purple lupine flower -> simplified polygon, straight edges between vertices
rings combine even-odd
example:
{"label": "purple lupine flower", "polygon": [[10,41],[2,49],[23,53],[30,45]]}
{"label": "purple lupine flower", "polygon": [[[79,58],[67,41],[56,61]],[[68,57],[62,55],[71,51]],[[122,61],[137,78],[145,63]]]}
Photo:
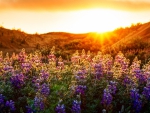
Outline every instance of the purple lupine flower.
{"label": "purple lupine flower", "polygon": [[143,88],[143,90],[142,94],[144,95],[146,99],[150,100],[150,78],[148,78],[147,81],[146,87]]}
{"label": "purple lupine flower", "polygon": [[35,109],[34,111],[30,106],[26,106],[27,109],[27,113],[35,113]]}
{"label": "purple lupine flower", "polygon": [[40,74],[43,79],[47,80],[49,76],[49,73],[44,70],[42,70]]}
{"label": "purple lupine flower", "polygon": [[33,76],[32,79],[32,83],[36,83],[37,81],[38,76],[37,78],[37,76]]}
{"label": "purple lupine flower", "polygon": [[132,88],[134,89],[131,89],[130,94],[130,96],[133,108],[135,109],[136,113],[139,113],[141,111],[142,107],[142,101],[140,100],[140,96],[137,89],[136,88]]}
{"label": "purple lupine flower", "polygon": [[110,89],[104,89],[104,91],[101,103],[104,105],[109,106],[111,103],[113,98],[109,90]]}
{"label": "purple lupine flower", "polygon": [[84,81],[85,77],[86,79],[85,72],[84,70],[79,70],[77,73],[77,75],[75,75],[75,78],[80,81]]}
{"label": "purple lupine flower", "polygon": [[105,69],[103,69],[106,74],[111,75],[110,71],[111,73],[111,69],[113,65],[113,60],[112,62],[113,58],[109,55],[108,54],[104,56],[103,64],[104,62],[103,66],[105,66],[103,68]]}
{"label": "purple lupine flower", "polygon": [[109,89],[111,94],[115,94],[117,89],[116,84],[117,86],[117,82],[113,81],[110,81],[108,86],[108,90]]}
{"label": "purple lupine flower", "polygon": [[122,74],[127,72],[129,64],[129,60],[125,58],[122,52],[121,51],[116,55],[115,60],[115,62],[120,65],[121,72]]}
{"label": "purple lupine flower", "polygon": [[64,104],[60,105],[62,104],[58,104],[55,109],[56,113],[66,113]]}
{"label": "purple lupine flower", "polygon": [[23,62],[25,63],[21,63],[21,65],[22,69],[23,69],[28,72],[31,68],[31,64],[28,62]]}
{"label": "purple lupine flower", "polygon": [[16,107],[15,109],[14,101],[10,100],[11,101],[6,101],[6,102],[5,106],[10,108],[11,111],[15,111]]}
{"label": "purple lupine flower", "polygon": [[45,82],[43,85],[42,83],[41,90],[41,94],[45,95],[43,96],[48,96],[50,94],[50,90],[49,85],[48,86]]}
{"label": "purple lupine flower", "polygon": [[4,65],[3,70],[8,72],[9,70],[9,72],[12,71],[13,67],[9,65]]}
{"label": "purple lupine flower", "polygon": [[34,76],[32,82],[34,83],[34,87],[35,85],[37,92],[40,88],[40,86],[41,80]]}
{"label": "purple lupine flower", "polygon": [[143,75],[142,72],[140,68],[136,68],[134,69],[134,73],[136,77],[137,79],[138,77],[139,83],[141,83],[146,82],[146,78],[147,79],[144,73]]}
{"label": "purple lupine flower", "polygon": [[81,106],[81,101],[74,100],[73,103],[72,108],[72,112],[75,113],[81,113],[81,109],[80,104]]}
{"label": "purple lupine flower", "polygon": [[44,110],[44,102],[42,97],[37,97],[37,95],[34,99],[34,105],[36,109],[40,110]]}
{"label": "purple lupine flower", "polygon": [[146,99],[150,100],[150,87],[144,87],[143,90],[142,94],[146,97]]}
{"label": "purple lupine flower", "polygon": [[135,88],[134,88],[130,90],[130,95],[131,99],[135,100],[136,99],[140,98],[140,95],[138,93],[139,90]]}
{"label": "purple lupine flower", "polygon": [[25,84],[24,79],[25,81],[25,76],[21,73],[19,74],[18,74],[11,76],[11,79],[10,80],[13,86],[17,88],[20,88]]}
{"label": "purple lupine flower", "polygon": [[133,81],[127,76],[126,76],[123,81],[123,85],[126,85],[124,86],[129,85],[133,84]]}
{"label": "purple lupine flower", "polygon": [[80,85],[76,86],[75,90],[76,94],[81,94],[82,96],[85,92],[86,88],[87,87],[83,85]]}
{"label": "purple lupine flower", "polygon": [[1,93],[0,96],[0,108],[3,107],[1,106],[5,104],[4,99],[5,99],[5,95],[4,97]]}
{"label": "purple lupine flower", "polygon": [[142,101],[137,99],[135,100],[134,100],[132,104],[133,104],[133,108],[135,109],[136,113],[139,113],[141,111],[142,107]]}
{"label": "purple lupine flower", "polygon": [[98,63],[94,65],[95,71],[95,73],[96,79],[100,79],[100,78],[103,74],[103,70],[102,63]]}

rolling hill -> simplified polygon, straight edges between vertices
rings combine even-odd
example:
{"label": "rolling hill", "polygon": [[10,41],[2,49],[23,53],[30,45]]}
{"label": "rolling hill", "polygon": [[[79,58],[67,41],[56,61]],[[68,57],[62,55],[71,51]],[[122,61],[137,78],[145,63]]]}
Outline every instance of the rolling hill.
{"label": "rolling hill", "polygon": [[9,52],[18,52],[23,48],[25,48],[27,52],[33,51],[36,49],[50,48],[54,46],[56,47],[56,48],[59,52],[66,51],[68,54],[76,50],[83,50],[81,49],[89,50],[95,52],[100,50],[106,52],[121,51],[119,50],[124,51],[135,49],[149,49],[150,47],[150,22],[142,24],[138,23],[129,27],[115,29],[114,31],[103,33],[94,33],[94,32],[82,34],[76,34],[61,32],[51,32],[43,34],[37,34],[39,33],[33,34],[28,34],[19,30],[12,30],[1,27],[0,28],[0,51]]}

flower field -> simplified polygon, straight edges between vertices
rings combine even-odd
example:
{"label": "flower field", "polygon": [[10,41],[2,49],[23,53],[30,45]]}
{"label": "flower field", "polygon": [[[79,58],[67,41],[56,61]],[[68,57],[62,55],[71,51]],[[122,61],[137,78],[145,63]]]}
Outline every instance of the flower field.
{"label": "flower field", "polygon": [[48,56],[43,56],[40,51],[36,51],[33,53],[26,53],[24,48],[19,54],[12,54],[11,56],[8,54],[4,55],[0,51],[0,113],[66,113],[149,113],[150,109],[150,61],[145,64],[141,65],[141,62],[136,56],[133,61],[128,60],[120,51],[114,58],[109,54],[103,54],[99,52],[95,55],[93,55],[89,52],[86,53],[83,49],[81,53],[77,51],[73,54],[70,60],[63,60],[62,57],[56,57],[54,48],[52,48]]}

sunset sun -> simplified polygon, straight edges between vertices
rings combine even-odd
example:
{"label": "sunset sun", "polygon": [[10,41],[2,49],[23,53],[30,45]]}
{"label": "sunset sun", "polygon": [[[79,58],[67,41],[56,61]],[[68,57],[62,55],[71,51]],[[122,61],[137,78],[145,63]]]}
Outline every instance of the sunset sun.
{"label": "sunset sun", "polygon": [[[74,21],[75,26],[71,29],[72,31],[83,32],[104,32],[112,30],[116,28],[116,27],[121,25],[121,21],[119,20],[121,16],[122,16],[120,11],[113,10],[107,9],[108,10],[104,9],[91,9],[87,10],[83,10],[75,12],[78,16],[77,15],[74,19],[73,17]],[[80,26],[79,28],[78,26],[79,24]],[[115,17],[118,16],[118,18]]]}

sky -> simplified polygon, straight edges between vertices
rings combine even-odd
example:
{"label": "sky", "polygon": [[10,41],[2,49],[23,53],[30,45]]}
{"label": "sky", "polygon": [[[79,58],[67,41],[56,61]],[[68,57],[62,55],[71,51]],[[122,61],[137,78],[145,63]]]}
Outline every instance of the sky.
{"label": "sky", "polygon": [[33,34],[37,32],[37,33],[58,32],[84,33],[91,32],[104,32],[113,30],[119,27],[124,27],[129,26],[132,24],[141,23],[145,23],[150,21],[150,0],[0,0],[0,26],[3,26],[4,28],[13,29],[19,29],[24,32]]}

